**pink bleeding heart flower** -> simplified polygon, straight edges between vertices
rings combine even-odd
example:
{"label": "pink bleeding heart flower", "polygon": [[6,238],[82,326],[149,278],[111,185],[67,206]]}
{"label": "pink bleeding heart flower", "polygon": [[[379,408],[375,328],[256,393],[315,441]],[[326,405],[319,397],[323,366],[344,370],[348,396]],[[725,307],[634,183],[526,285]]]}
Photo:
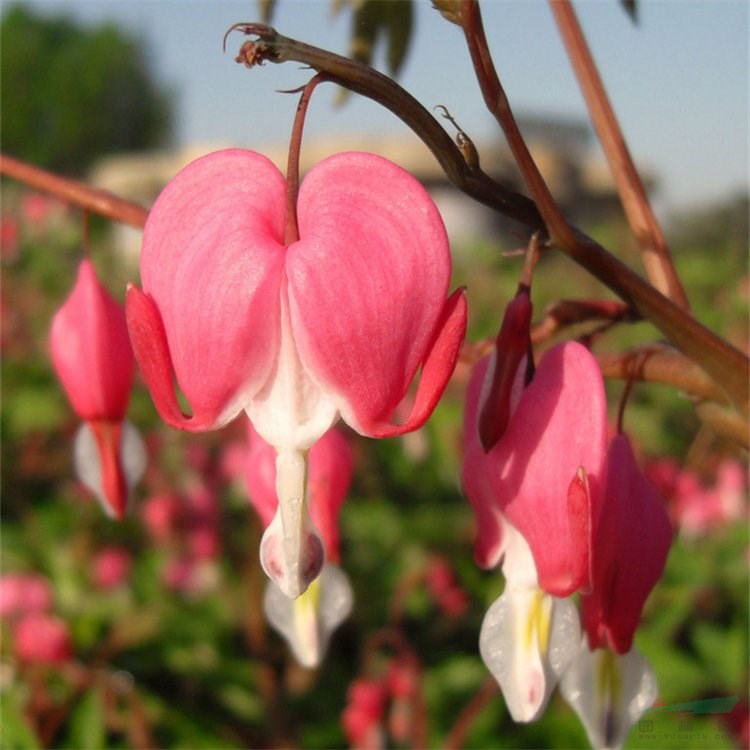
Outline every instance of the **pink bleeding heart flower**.
{"label": "pink bleeding heart flower", "polygon": [[582,619],[586,634],[581,643],[579,652],[561,681],[562,693],[580,717],[594,747],[618,748],[623,745],[632,726],[653,703],[657,694],[656,678],[647,660],[633,648],[633,639],[646,599],[662,574],[672,540],[672,529],[666,508],[656,488],[639,469],[628,437],[618,433],[609,446],[606,487],[600,519],[595,531],[593,553],[593,586],[591,592],[582,597]]}
{"label": "pink bleeding heart flower", "polygon": [[591,648],[607,647],[620,655],[631,650],[634,633],[640,621],[642,609],[649,594],[662,575],[672,541],[673,531],[666,508],[657,490],[639,469],[627,436],[619,433],[610,444],[605,497],[600,518],[595,535],[593,564],[593,587],[591,593],[582,598],[583,621]]}
{"label": "pink bleeding heart flower", "polygon": [[[288,642],[297,660],[305,667],[317,667],[325,654],[332,633],[350,613],[353,603],[353,593],[347,575],[337,566],[340,561],[338,514],[350,486],[354,462],[352,449],[341,431],[333,427],[309,450],[308,504],[313,521],[320,530],[326,550],[327,562],[320,575],[301,596],[292,602],[275,583],[270,583],[264,595],[264,611],[269,622]],[[251,500],[266,527],[274,521],[277,507],[275,449],[263,440],[248,421],[248,448],[245,466],[245,480]]]}
{"label": "pink bleeding heart flower", "polygon": [[[482,395],[482,386],[491,363],[486,360],[477,366],[468,390],[465,427],[466,455],[462,474],[465,491],[477,514],[479,531],[476,553],[479,563],[496,565],[503,553],[502,524],[505,518],[520,532],[531,549],[541,588],[551,595],[565,597],[576,591],[590,588],[592,531],[597,521],[601,503],[606,462],[606,402],[602,377],[595,359],[586,348],[575,342],[564,342],[545,353],[530,384],[519,392],[520,377],[514,387],[514,406],[505,433],[487,454],[482,451],[476,426]],[[526,365],[520,362],[519,376]]]}
{"label": "pink bleeding heart flower", "polygon": [[[572,341],[550,349],[542,358],[530,383],[525,386],[527,367],[520,336],[510,370],[500,359],[505,355],[502,347],[476,367],[468,388],[464,429],[465,451],[462,478],[465,491],[477,517],[478,535],[474,553],[478,563],[486,568],[501,564],[507,588],[485,615],[480,635],[480,654],[499,684],[514,721],[533,721],[541,715],[558,680],[579,651],[580,625],[576,607],[564,596],[590,588],[592,531],[598,515],[606,454],[606,404],[601,374],[593,356],[582,346]],[[500,414],[504,428],[497,431],[486,415]],[[504,403],[487,405],[492,396],[504,398]],[[481,439],[493,445],[486,453]],[[502,387],[497,388],[498,372]]]}
{"label": "pink bleeding heart flower", "polygon": [[85,423],[77,435],[74,450],[76,466],[80,479],[99,499],[106,513],[121,520],[126,512],[130,491],[145,469],[145,449],[135,429],[125,420],[135,369],[135,362],[129,340],[124,312],[101,283],[90,260],[84,259],[80,265],[75,288],[53,318],[50,336],[51,355],[56,372],[76,413]]}
{"label": "pink bleeding heart flower", "polygon": [[[463,291],[446,298],[451,267],[447,235],[435,205],[419,182],[395,165],[371,154],[345,153],[328,158],[312,169],[301,184],[296,205],[300,240],[284,245],[286,183],[278,169],[262,155],[244,150],[224,150],[199,159],[180,172],[156,200],[145,228],[141,261],[143,291],[131,286],[127,300],[128,323],[134,350],[161,417],[172,426],[195,431],[219,428],[245,409],[259,434],[277,449],[277,521],[266,530],[264,568],[290,598],[298,596],[318,574],[323,564],[322,547],[305,505],[305,453],[339,417],[364,436],[381,437],[405,433],[421,426],[431,414],[454,368],[465,333],[466,311]],[[391,419],[420,367],[421,375],[413,409],[405,423],[395,424]],[[193,413],[182,413],[173,385],[175,378]]]}

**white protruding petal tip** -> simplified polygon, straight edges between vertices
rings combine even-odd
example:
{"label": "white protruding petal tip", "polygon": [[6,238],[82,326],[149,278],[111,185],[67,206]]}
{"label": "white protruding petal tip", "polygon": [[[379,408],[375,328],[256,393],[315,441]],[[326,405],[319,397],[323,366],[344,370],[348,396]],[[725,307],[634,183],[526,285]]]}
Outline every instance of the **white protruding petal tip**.
{"label": "white protruding petal tip", "polygon": [[543,712],[560,675],[577,651],[580,638],[580,624],[575,606],[567,600],[553,598],[538,589],[516,588],[508,586],[503,594],[490,608],[485,616],[480,633],[480,653],[484,662],[497,681],[503,693],[507,707],[515,722],[528,722],[536,720]]}
{"label": "white protruding petal tip", "polygon": [[[95,436],[89,424],[84,421],[76,432],[73,448],[73,460],[76,474],[80,482],[95,495],[104,513],[110,518],[116,518],[116,514],[107,499],[103,484],[101,459]],[[119,455],[121,467],[129,492],[133,489],[144,474],[147,464],[147,450],[138,430],[126,419],[122,424]]]}
{"label": "white protruding petal tip", "polygon": [[276,584],[271,583],[267,586],[264,597],[264,611],[269,622],[287,641],[297,661],[304,667],[313,668],[320,664],[326,652],[332,633],[351,612],[353,597],[351,586],[345,573],[335,566],[326,564],[319,578],[310,585],[306,592],[295,600],[291,600]]}
{"label": "white protruding petal tip", "polygon": [[590,650],[584,636],[578,655],[563,676],[561,682],[561,693],[579,716],[593,747],[614,750],[623,746],[632,726],[655,701],[657,694],[657,684],[655,675],[648,661],[634,649],[625,654],[619,655],[607,649]]}

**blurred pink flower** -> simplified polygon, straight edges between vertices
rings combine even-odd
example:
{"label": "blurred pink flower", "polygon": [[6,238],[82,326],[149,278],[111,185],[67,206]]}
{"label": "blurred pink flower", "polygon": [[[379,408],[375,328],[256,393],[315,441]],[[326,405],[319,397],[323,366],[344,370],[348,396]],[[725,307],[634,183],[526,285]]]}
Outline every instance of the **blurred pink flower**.
{"label": "blurred pink flower", "polygon": [[449,617],[459,617],[465,613],[469,605],[468,595],[458,584],[454,571],[449,561],[445,558],[433,557],[428,563],[425,574],[425,584],[428,592],[442,612]]}
{"label": "blurred pink flower", "polygon": [[385,739],[383,725],[388,698],[388,685],[384,679],[360,678],[352,682],[347,692],[347,703],[341,718],[343,728],[347,736],[350,746],[354,750],[378,750],[384,746]]}
{"label": "blurred pink flower", "polygon": [[67,209],[66,204],[56,198],[50,196],[42,193],[32,192],[25,192],[21,201],[21,212],[24,219],[29,224],[37,231],[43,231],[47,229],[51,223],[63,216]]}
{"label": "blurred pink flower", "polygon": [[8,214],[0,217],[0,255],[4,261],[14,261],[18,256],[21,244],[20,227],[18,219],[12,215]]}
{"label": "blurred pink flower", "polygon": [[[161,417],[172,426],[196,431],[219,428],[245,409],[258,432],[276,448],[278,523],[269,525],[265,536],[283,536],[274,546],[280,556],[265,567],[289,597],[298,597],[319,573],[323,562],[320,542],[304,502],[305,453],[339,417],[363,434],[378,438],[418,429],[433,411],[453,370],[465,333],[466,309],[462,291],[446,299],[450,273],[450,254],[445,230],[434,204],[420,184],[397,166],[372,154],[346,153],[331,157],[312,169],[301,184],[297,206],[300,239],[285,246],[286,185],[283,176],[264,156],[248,151],[227,149],[194,161],[167,186],[153,206],[145,229],[141,260],[142,291],[131,285],[127,299],[128,324],[135,352]],[[393,415],[420,366],[421,374],[414,408],[405,423],[393,424]],[[174,394],[175,377],[193,412],[185,416]]]}
{"label": "blurred pink flower", "polygon": [[92,559],[92,580],[97,587],[107,590],[117,588],[126,582],[130,575],[132,567],[132,557],[127,549],[115,545],[98,550]]}
{"label": "blurred pink flower", "polygon": [[72,642],[68,625],[59,617],[43,612],[30,612],[22,617],[16,624],[13,630],[13,643],[16,656],[22,661],[30,663],[57,664],[63,663],[71,659],[73,652]]}
{"label": "blurred pink flower", "polygon": [[150,496],[140,504],[140,511],[143,523],[154,541],[158,543],[167,543],[173,541],[181,534],[184,525],[185,509],[185,500],[174,493],[159,493]]}
{"label": "blurred pink flower", "polygon": [[683,468],[675,459],[656,459],[651,461],[646,468],[647,475],[656,485],[668,501],[669,511],[675,525],[686,538],[694,538],[703,536],[726,524],[746,520],[748,509],[747,492],[748,484],[746,468],[736,459],[726,458],[719,463],[712,485],[702,481],[698,474],[690,468]]}
{"label": "blurred pink flower", "polygon": [[34,573],[9,573],[0,577],[0,618],[11,618],[28,613],[45,611],[51,608],[53,596],[51,585],[45,577]]}

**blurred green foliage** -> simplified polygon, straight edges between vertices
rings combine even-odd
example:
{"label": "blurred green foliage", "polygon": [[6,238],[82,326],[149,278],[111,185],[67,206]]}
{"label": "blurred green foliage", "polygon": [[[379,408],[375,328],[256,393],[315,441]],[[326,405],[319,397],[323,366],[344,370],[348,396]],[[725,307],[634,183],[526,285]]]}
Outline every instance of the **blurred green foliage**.
{"label": "blurred green foliage", "polygon": [[0,98],[3,103],[2,133],[3,150],[10,155],[66,174],[83,174],[97,157],[119,151],[135,151],[164,143],[170,135],[172,98],[153,78],[143,44],[111,24],[88,28],[77,24],[64,15],[43,15],[22,4],[5,6],[0,27],[0,66]]}
{"label": "blurred green foliage", "polygon": [[[441,747],[461,714],[488,679],[476,646],[483,613],[503,589],[500,574],[480,571],[473,562],[474,519],[459,487],[461,411],[466,372],[459,372],[427,427],[414,436],[374,442],[351,435],[357,455],[357,476],[341,515],[342,563],[355,589],[355,610],[335,636],[328,656],[319,671],[306,671],[295,665],[282,641],[265,627],[259,603],[265,580],[258,563],[259,524],[237,482],[217,483],[220,549],[193,590],[170,589],[163,576],[170,550],[148,538],[141,513],[148,496],[168,490],[184,493],[203,476],[220,476],[225,446],[243,436],[239,424],[208,435],[183,435],[161,425],[142,386],[136,387],[129,416],[147,438],[154,458],[128,519],[119,525],[106,519],[76,483],[70,463],[71,438],[78,423],[56,381],[47,352],[48,323],[72,287],[82,247],[75,213],[59,210],[43,222],[24,219],[22,193],[5,187],[3,211],[21,221],[17,246],[4,245],[2,287],[2,572],[33,571],[49,578],[55,593],[54,609],[70,626],[75,646],[75,661],[62,667],[31,667],[17,662],[5,624],[0,667],[3,748],[105,748],[148,747],[225,748],[288,746],[315,748],[346,746],[340,720],[349,684],[363,673],[379,674],[395,651],[390,639],[395,630],[420,662],[429,747]],[[738,522],[693,539],[678,534],[664,578],[648,602],[637,643],[658,674],[661,705],[747,694],[748,638],[747,526]],[[696,313],[742,346],[747,340],[747,242],[726,216],[741,216],[747,200],[672,224],[673,247]],[[646,454],[686,456],[706,473],[729,448],[719,443],[693,445],[699,426],[688,400],[662,387],[637,385],[625,421]],[[455,250],[455,282],[467,284],[472,315],[470,340],[494,336],[504,307],[514,290],[521,260],[503,255],[504,248],[487,241]],[[585,747],[585,734],[573,712],[556,696],[542,719],[532,725],[514,725],[497,694],[475,713],[464,747]],[[645,717],[652,723],[632,730],[628,747],[734,747],[726,715],[693,716],[661,710]],[[537,319],[547,303],[562,296],[602,297],[599,285],[564,258],[550,255],[539,265],[534,291]],[[102,279],[118,299],[137,271],[118,255],[105,225],[94,225],[91,255]],[[464,613],[442,612],[424,586],[424,575],[435,555],[449,563],[469,603]],[[91,576],[96,553],[111,544],[130,551],[134,565],[126,583],[108,591],[96,586]],[[612,330],[596,341],[597,348],[613,348],[655,337],[653,329],[641,323]],[[637,253],[621,226],[589,228],[625,258],[637,264]],[[613,411],[620,386],[611,384]]]}

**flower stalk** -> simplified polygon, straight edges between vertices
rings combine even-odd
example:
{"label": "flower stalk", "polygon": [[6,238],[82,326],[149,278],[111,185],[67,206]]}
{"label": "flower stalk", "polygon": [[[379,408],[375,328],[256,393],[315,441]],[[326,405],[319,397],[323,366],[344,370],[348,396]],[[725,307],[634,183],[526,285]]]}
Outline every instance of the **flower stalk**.
{"label": "flower stalk", "polygon": [[[697,321],[687,312],[670,300],[590,237],[565,221],[561,221],[556,206],[547,201],[534,201],[499,184],[478,168],[467,163],[461,151],[436,119],[395,81],[363,64],[281,35],[270,26],[254,23],[240,23],[231,28],[256,37],[257,41],[245,42],[237,59],[249,67],[265,62],[281,63],[289,61],[300,62],[326,74],[329,80],[381,104],[402,119],[430,149],[451,181],[463,192],[485,205],[536,230],[547,230],[547,221],[552,217],[556,246],[613,291],[643,317],[651,321],[678,348],[701,366],[726,393],[726,398],[745,413],[747,409],[750,362],[747,356]],[[481,26],[478,5],[470,0],[462,0],[462,16],[467,39],[482,63],[476,68],[482,89],[494,86],[484,97],[495,107],[497,99],[492,97],[492,91],[508,104],[489,55],[489,50]],[[514,122],[510,106],[503,106],[501,121],[507,130],[512,130]],[[519,165],[527,178],[536,168],[532,161],[526,160]],[[546,189],[537,180],[534,184],[540,194]],[[522,139],[519,131],[516,144],[520,149]],[[549,212],[542,218],[542,209]]]}

